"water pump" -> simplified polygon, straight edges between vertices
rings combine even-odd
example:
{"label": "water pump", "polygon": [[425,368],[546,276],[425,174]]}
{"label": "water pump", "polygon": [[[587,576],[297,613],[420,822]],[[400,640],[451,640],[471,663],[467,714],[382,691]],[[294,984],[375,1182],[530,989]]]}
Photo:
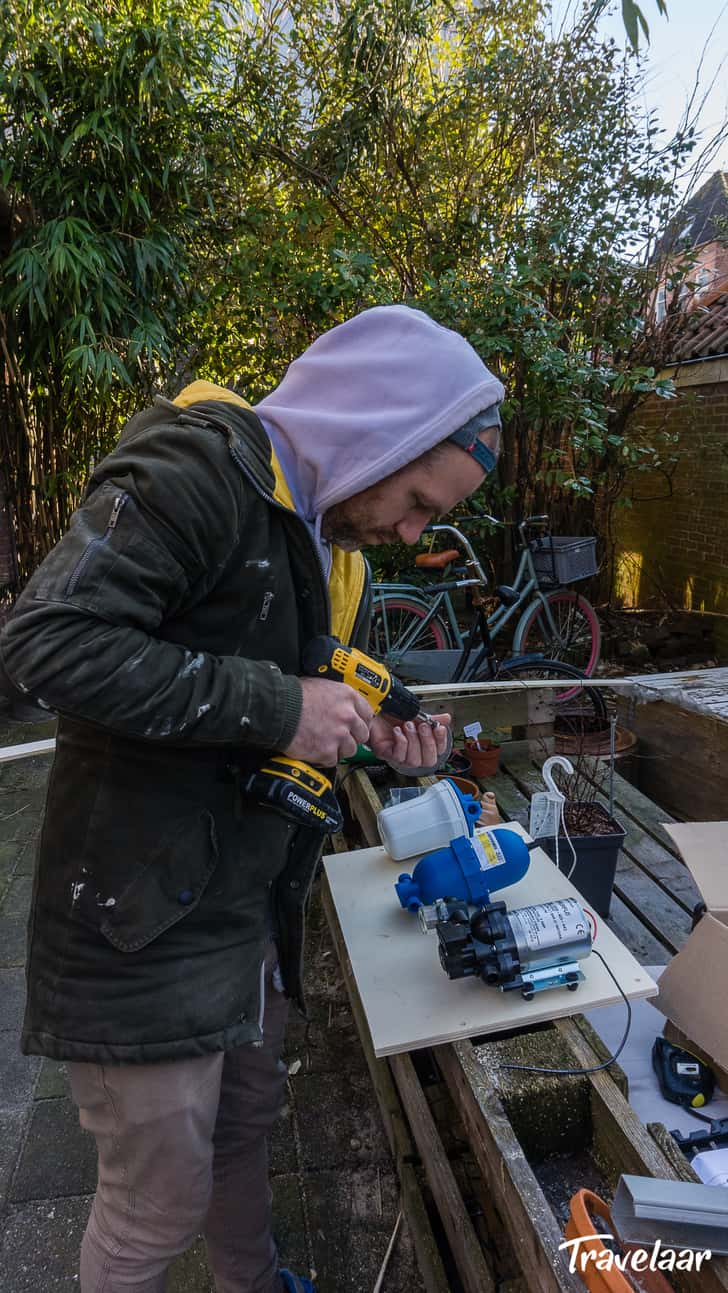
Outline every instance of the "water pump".
{"label": "water pump", "polygon": [[578,963],[590,954],[592,945],[591,928],[587,917],[577,900],[568,898],[508,911],[504,902],[484,905],[473,913],[461,902],[440,903],[434,926],[438,932],[440,964],[451,979],[477,976],[504,991],[519,989],[525,1000],[531,1000],[536,992],[559,986],[574,991],[585,977]]}

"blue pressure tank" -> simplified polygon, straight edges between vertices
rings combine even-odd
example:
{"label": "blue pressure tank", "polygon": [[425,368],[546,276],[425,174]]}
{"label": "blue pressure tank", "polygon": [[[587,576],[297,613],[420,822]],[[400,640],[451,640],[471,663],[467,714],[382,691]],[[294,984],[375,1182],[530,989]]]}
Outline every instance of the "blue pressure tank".
{"label": "blue pressure tank", "polygon": [[480,832],[472,839],[462,836],[451,841],[449,845],[423,856],[410,875],[404,872],[394,886],[402,907],[413,912],[440,899],[450,898],[476,905],[488,904],[492,892],[516,883],[526,875],[530,859],[528,848],[522,837],[512,830],[496,828]]}

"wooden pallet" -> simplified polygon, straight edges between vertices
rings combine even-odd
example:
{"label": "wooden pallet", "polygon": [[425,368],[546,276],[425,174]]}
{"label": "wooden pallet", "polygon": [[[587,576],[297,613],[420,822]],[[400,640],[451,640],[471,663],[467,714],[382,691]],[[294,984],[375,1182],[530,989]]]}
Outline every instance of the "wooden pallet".
{"label": "wooden pallet", "polygon": [[[511,1293],[579,1293],[584,1287],[579,1277],[571,1273],[563,1250],[564,1204],[569,1193],[587,1183],[610,1196],[621,1172],[697,1180],[661,1125],[645,1127],[626,1100],[626,1080],[618,1067],[570,1078],[506,1072],[501,1063],[522,1062],[554,1067],[589,1068],[602,1062],[607,1053],[586,1020],[579,1016],[511,1037],[465,1041],[384,1060],[376,1060],[331,897],[324,880],[324,904],[402,1186],[402,1199],[427,1293],[460,1284],[466,1293],[506,1289]],[[697,891],[658,820],[659,810],[618,776],[615,803],[629,831],[619,866],[610,925],[643,961],[662,963],[686,936]],[[503,818],[527,821],[529,793],[538,780],[534,764],[515,750],[489,788],[494,789]],[[349,773],[343,786],[359,838],[339,839],[339,849],[379,843],[375,822],[381,798],[363,771]],[[728,1291],[728,1261],[716,1258],[698,1274],[674,1276],[675,1287],[688,1293]],[[560,1152],[558,1176],[575,1176],[565,1195],[553,1203],[553,1172],[548,1158]]]}

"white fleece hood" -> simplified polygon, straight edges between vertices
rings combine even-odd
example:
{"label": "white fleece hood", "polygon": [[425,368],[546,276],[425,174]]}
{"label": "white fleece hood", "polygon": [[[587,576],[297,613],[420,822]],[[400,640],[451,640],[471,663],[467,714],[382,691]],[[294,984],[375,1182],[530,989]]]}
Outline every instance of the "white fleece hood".
{"label": "white fleece hood", "polygon": [[302,515],[312,520],[330,508],[396,471],[448,437],[478,413],[503,400],[504,388],[461,335],[444,327],[419,310],[400,305],[371,308],[321,335],[289,368],[277,388],[254,408],[268,431]]}

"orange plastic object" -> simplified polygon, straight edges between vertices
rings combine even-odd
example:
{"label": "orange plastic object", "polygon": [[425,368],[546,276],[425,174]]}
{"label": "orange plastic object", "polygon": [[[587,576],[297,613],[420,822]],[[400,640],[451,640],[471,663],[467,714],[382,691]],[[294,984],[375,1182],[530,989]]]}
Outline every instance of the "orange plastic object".
{"label": "orange plastic object", "polygon": [[590,1293],[636,1293],[674,1293],[673,1287],[658,1270],[639,1270],[634,1281],[615,1266],[610,1269],[598,1269],[595,1264],[595,1259],[609,1253],[595,1233],[595,1219],[600,1218],[606,1222],[605,1230],[611,1234],[615,1233],[609,1207],[599,1196],[587,1189],[582,1189],[571,1198],[569,1219],[565,1231],[566,1238],[572,1240],[578,1238],[582,1240],[578,1252],[583,1255],[589,1253],[595,1255],[585,1263],[584,1268],[577,1261],[576,1272],[585,1284]]}
{"label": "orange plastic object", "polygon": [[415,558],[415,565],[422,568],[429,568],[442,569],[452,562],[459,559],[462,555],[457,550],[452,549],[439,552],[424,553],[418,554]]}

